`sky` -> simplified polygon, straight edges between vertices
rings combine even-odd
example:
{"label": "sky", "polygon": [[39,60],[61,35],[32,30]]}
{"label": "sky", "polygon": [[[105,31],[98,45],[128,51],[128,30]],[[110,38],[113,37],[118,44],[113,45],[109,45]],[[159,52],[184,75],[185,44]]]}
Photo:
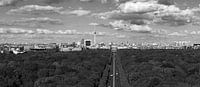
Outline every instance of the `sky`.
{"label": "sky", "polygon": [[124,42],[159,42],[170,43],[176,41],[187,41],[193,43],[200,43],[200,0],[0,0],[0,43],[55,43],[76,42],[82,39],[93,39],[93,32],[96,31],[97,33],[97,42],[104,42],[106,43],[113,42],[119,43]]}

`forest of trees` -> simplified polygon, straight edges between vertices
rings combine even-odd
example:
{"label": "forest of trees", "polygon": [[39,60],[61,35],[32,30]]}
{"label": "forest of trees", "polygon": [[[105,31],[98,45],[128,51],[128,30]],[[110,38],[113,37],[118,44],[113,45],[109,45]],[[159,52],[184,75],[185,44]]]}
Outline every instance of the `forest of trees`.
{"label": "forest of trees", "polygon": [[[86,50],[78,52],[29,52],[22,54],[17,55],[11,54],[0,54],[0,87],[104,87],[107,80],[107,76],[109,76],[107,72],[109,68],[107,65],[110,64],[110,59],[111,55],[109,50]],[[131,87],[200,87],[200,50],[167,50],[150,49],[146,50],[120,50],[117,52],[120,62],[125,73],[125,78],[127,78],[128,82]]]}
{"label": "forest of trees", "polygon": [[101,77],[105,67],[108,62],[110,55],[109,50],[86,50],[88,51],[74,52],[54,52],[56,53],[50,52],[29,52],[22,54],[17,55],[11,54],[0,54],[0,87],[98,87]]}
{"label": "forest of trees", "polygon": [[126,73],[127,78],[129,83],[132,87],[200,87],[200,50],[155,50],[149,49],[151,50],[122,50],[118,51],[118,55],[121,57],[121,61],[123,68]]}

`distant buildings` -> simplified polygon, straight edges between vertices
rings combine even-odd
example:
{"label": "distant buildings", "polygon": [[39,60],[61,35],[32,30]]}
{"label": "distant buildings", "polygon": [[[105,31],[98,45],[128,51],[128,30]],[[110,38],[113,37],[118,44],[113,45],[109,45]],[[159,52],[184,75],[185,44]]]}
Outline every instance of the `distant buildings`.
{"label": "distant buildings", "polygon": [[72,44],[66,43],[61,43],[61,46],[60,44],[59,48],[61,52],[74,51],[81,51],[82,50],[81,46],[75,43],[70,43]]}
{"label": "distant buildings", "polygon": [[46,44],[42,43],[34,44],[10,44],[8,43],[0,44],[0,53],[11,53],[18,54],[30,51],[35,52],[56,52],[60,51],[61,52],[76,51],[80,51],[90,49],[110,49],[112,45],[113,46],[116,46],[118,50],[123,49],[200,49],[200,44],[189,44],[189,42],[183,41],[175,41],[177,42],[166,44],[168,43],[146,43],[148,42],[142,43],[132,43],[132,44],[127,42],[125,43],[115,44],[117,43],[112,43],[106,44],[102,42],[94,44],[92,44],[92,40],[88,39],[82,39],[82,40],[78,42],[68,43],[63,43],[59,44],[55,43],[50,43]]}
{"label": "distant buildings", "polygon": [[89,47],[92,45],[92,40],[88,39],[87,39],[85,40],[84,41],[84,46]]}

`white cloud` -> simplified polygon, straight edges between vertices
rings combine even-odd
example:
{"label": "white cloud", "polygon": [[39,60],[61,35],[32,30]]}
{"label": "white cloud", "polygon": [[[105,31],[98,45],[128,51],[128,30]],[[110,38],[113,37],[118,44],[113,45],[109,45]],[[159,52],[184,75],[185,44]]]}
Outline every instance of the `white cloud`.
{"label": "white cloud", "polygon": [[114,11],[110,11],[101,13],[94,13],[91,15],[100,19],[105,19],[103,20],[108,19],[112,16],[112,15],[120,13],[120,11],[116,10],[112,10]]}
{"label": "white cloud", "polygon": [[22,0],[0,0],[0,6],[4,6],[14,4],[18,2],[19,1],[24,1]]}
{"label": "white cloud", "polygon": [[62,25],[63,24],[62,20],[58,19],[51,18],[47,17],[39,17],[35,18],[23,18],[15,20],[8,21],[2,20],[0,21],[0,25],[3,26],[16,26],[31,27],[40,28],[46,26],[43,24],[56,25]]}
{"label": "white cloud", "polygon": [[91,0],[79,0],[82,2],[89,2],[93,0]]}
{"label": "white cloud", "polygon": [[38,17],[36,18],[23,18],[19,20],[16,20],[13,22],[18,23],[40,23],[43,24],[41,23],[54,24],[62,24],[62,21],[59,19],[55,19],[47,17]]}
{"label": "white cloud", "polygon": [[174,32],[167,35],[174,36],[187,36],[187,34],[185,34],[177,32]]}
{"label": "white cloud", "polygon": [[[200,18],[198,15],[200,14],[200,6],[199,8],[195,8],[182,10],[177,7],[169,2],[164,1],[160,0],[159,1],[155,0],[133,0],[120,4],[117,10],[109,11],[110,12],[99,13],[93,14],[93,16],[97,16],[98,18],[105,19],[113,19],[118,20],[131,21],[132,24],[139,25],[147,25],[152,23],[159,24],[166,24],[178,26],[183,25],[190,24],[194,24],[198,25],[198,23],[197,21],[200,21],[200,19],[198,20],[196,19]],[[196,21],[197,23],[195,23]]]}
{"label": "white cloud", "polygon": [[36,29],[36,32],[40,34],[53,34],[54,32],[50,30],[44,29]]}
{"label": "white cloud", "polygon": [[91,13],[92,12],[88,10],[78,9],[79,10],[74,10],[69,12],[68,14],[74,15],[81,16],[87,15]]}
{"label": "white cloud", "polygon": [[45,14],[50,13],[55,13],[60,14],[61,12],[62,9],[63,11],[63,7],[58,7],[48,6],[50,5],[46,6],[34,5],[27,5],[23,6],[19,8],[16,9],[12,9],[6,13],[11,14],[43,14],[41,13]]}
{"label": "white cloud", "polygon": [[21,7],[20,7],[16,9],[12,9],[7,12],[7,14],[26,14],[41,15],[54,14],[69,15],[73,15],[82,16],[90,14],[92,12],[89,10],[85,10],[81,8],[80,8],[77,10],[64,9],[63,7],[56,7],[48,5],[47,6],[35,5],[26,5]]}
{"label": "white cloud", "polygon": [[[49,35],[47,34],[60,35],[92,35],[94,34],[93,30],[92,32],[80,32],[76,30],[57,30],[55,31],[47,29],[38,29],[34,30],[19,28],[0,28],[0,34],[45,34]],[[100,36],[111,35],[111,34],[104,32],[95,32],[97,33],[96,35]]]}
{"label": "white cloud", "polygon": [[151,32],[152,31],[152,27],[151,29],[150,27],[146,25],[146,26],[132,25],[130,25],[130,29],[131,31],[142,32]]}
{"label": "white cloud", "polygon": [[18,28],[0,28],[0,33],[7,34],[33,34],[34,32],[35,31],[29,30]]}
{"label": "white cloud", "polygon": [[91,2],[98,1],[103,4],[108,3],[109,0],[79,0],[82,2]]}
{"label": "white cloud", "polygon": [[100,24],[96,23],[89,23],[88,25],[92,26],[96,26]]}
{"label": "white cloud", "polygon": [[110,22],[110,24],[114,29],[121,30],[119,29],[126,31],[130,31],[142,33],[151,33],[153,31],[152,28],[148,27],[150,26],[144,25],[137,25],[131,24],[127,22],[121,20],[119,21]]}
{"label": "white cloud", "polygon": [[117,38],[126,38],[128,36],[124,35],[116,35]]}
{"label": "white cloud", "polygon": [[136,2],[130,1],[122,4],[120,4],[119,9],[124,13],[138,13],[149,12],[156,11],[158,8],[157,4],[156,4],[153,2]]}

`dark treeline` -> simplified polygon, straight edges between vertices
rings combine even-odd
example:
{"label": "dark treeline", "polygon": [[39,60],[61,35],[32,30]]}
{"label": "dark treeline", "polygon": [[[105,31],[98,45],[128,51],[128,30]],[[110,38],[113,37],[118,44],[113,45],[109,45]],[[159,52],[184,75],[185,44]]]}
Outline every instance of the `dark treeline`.
{"label": "dark treeline", "polygon": [[0,87],[98,87],[99,83],[105,67],[109,60],[110,55],[109,50],[86,50],[88,51],[74,52],[54,52],[56,53],[50,52],[29,52],[22,54],[17,55],[11,54],[0,54]]}
{"label": "dark treeline", "polygon": [[[103,80],[107,80],[104,75],[108,76],[107,75],[106,70],[106,65],[108,65],[110,60],[110,50],[86,50],[88,51],[74,52],[29,52],[22,54],[17,55],[11,54],[0,54],[0,87],[97,87],[100,85],[105,85]],[[119,50],[117,53],[121,60],[120,61],[122,65],[126,75],[129,84],[133,87],[200,87],[200,50]]]}
{"label": "dark treeline", "polygon": [[125,70],[129,84],[133,87],[200,87],[200,50],[121,50],[117,52],[119,53],[118,54],[121,58],[121,62],[124,70]]}

